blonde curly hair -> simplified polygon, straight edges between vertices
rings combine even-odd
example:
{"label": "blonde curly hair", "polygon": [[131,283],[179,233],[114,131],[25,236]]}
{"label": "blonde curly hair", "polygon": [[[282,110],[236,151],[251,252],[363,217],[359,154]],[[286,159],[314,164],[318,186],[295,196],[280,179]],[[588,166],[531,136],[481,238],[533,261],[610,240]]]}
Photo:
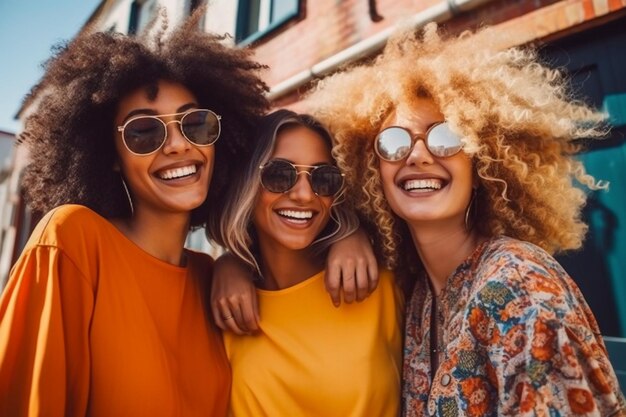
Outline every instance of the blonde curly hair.
{"label": "blonde curly hair", "polygon": [[306,99],[307,108],[331,129],[337,142],[333,152],[351,190],[349,197],[369,227],[377,250],[387,267],[397,267],[402,243],[410,244],[405,223],[393,214],[384,197],[373,141],[386,117],[400,104],[410,104],[418,98],[429,98],[435,102],[453,129],[464,138],[464,151],[472,157],[479,184],[475,204],[475,226],[479,233],[488,236],[506,235],[533,243],[552,253],[580,247],[587,228],[581,219],[581,210],[586,200],[586,192],[574,185],[574,179],[589,189],[607,188],[605,184],[594,180],[572,156],[581,149],[577,139],[600,137],[606,135],[605,116],[573,97],[566,78],[560,72],[539,63],[536,52],[529,48],[499,49],[500,34],[489,28],[445,38],[435,24],[429,24],[419,32],[402,32],[391,38],[382,54],[370,62],[362,63],[320,81]]}

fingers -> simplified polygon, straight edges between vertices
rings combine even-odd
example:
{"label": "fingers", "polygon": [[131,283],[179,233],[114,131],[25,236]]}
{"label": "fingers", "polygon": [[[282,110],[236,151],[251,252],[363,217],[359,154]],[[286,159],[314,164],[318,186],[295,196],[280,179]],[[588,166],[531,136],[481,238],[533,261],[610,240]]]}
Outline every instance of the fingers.
{"label": "fingers", "polygon": [[369,294],[371,294],[377,287],[379,280],[379,270],[375,256],[374,257],[373,253],[368,256],[367,265],[367,269],[369,288]]}
{"label": "fingers", "polygon": [[256,289],[252,279],[252,272],[248,267],[242,266],[240,261],[227,253],[218,258],[215,263],[210,296],[211,300],[211,308],[216,326],[239,335],[252,333],[259,329],[259,318]]}
{"label": "fingers", "polygon": [[248,333],[253,333],[258,331],[258,309],[256,303],[257,297],[252,297],[251,296],[252,300],[244,299],[248,297],[243,296],[244,300],[241,300],[238,311],[241,315],[240,320],[235,318],[240,328],[246,329]]}
{"label": "fingers", "polygon": [[370,292],[370,287],[368,266],[367,262],[365,258],[362,258],[357,261],[355,273],[356,289],[356,300],[360,302],[364,300],[369,296]]}
{"label": "fingers", "polygon": [[217,301],[212,308],[215,322],[221,329],[230,331],[238,335],[248,335],[258,330],[258,325],[257,314],[253,309],[251,301],[244,296],[234,296],[227,298],[222,298]]}
{"label": "fingers", "polygon": [[335,306],[339,306],[341,302],[341,295],[343,291],[343,301],[347,303],[365,300],[378,285],[378,268],[371,243],[363,229],[359,228],[356,232],[349,236],[345,237],[341,240],[333,243],[328,254],[326,276],[326,288]]}
{"label": "fingers", "polygon": [[241,328],[238,324],[235,318],[236,316],[235,310],[239,311],[239,308],[235,306],[231,306],[229,301],[226,297],[218,301],[219,306],[217,310],[217,314],[214,316],[216,323],[221,322],[222,324],[221,328],[225,330],[230,331],[238,335],[242,335],[246,334],[245,329]]}
{"label": "fingers", "polygon": [[251,301],[252,308],[254,315],[254,322],[255,328],[252,330],[257,331],[259,330],[259,326],[258,324],[260,321],[259,309],[258,304],[258,298],[255,293],[251,298],[252,303]]}
{"label": "fingers", "polygon": [[340,293],[341,283],[341,270],[340,266],[338,262],[329,262],[325,276],[325,281],[326,289],[330,296],[333,304],[336,308],[340,305],[341,301]]}
{"label": "fingers", "polygon": [[342,283],[343,297],[343,301],[349,304],[355,301],[357,297],[357,288],[356,267],[351,259],[344,266],[341,272]]}
{"label": "fingers", "polygon": [[212,301],[211,305],[212,315],[214,319],[214,321],[217,326],[218,327],[223,330],[227,330],[227,329],[222,318],[222,315],[220,310],[218,304]]}
{"label": "fingers", "polygon": [[378,280],[378,273],[377,266],[374,256],[370,259],[363,257],[343,259],[341,264],[337,262],[330,263],[327,267],[326,282],[326,288],[334,305],[339,306],[341,302],[341,295],[343,292],[343,301],[347,303],[351,303],[355,301],[362,301],[366,299],[372,291],[376,288]]}
{"label": "fingers", "polygon": [[232,332],[238,335],[246,335],[250,334],[246,327],[242,325],[243,321],[242,318],[242,314],[239,308],[235,307],[230,316],[225,316],[223,319],[227,330]]}

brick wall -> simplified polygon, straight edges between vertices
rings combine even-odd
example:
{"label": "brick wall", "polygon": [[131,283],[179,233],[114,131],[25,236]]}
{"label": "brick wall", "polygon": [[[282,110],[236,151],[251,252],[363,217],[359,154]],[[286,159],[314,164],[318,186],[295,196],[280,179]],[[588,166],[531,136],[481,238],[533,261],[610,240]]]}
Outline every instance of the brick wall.
{"label": "brick wall", "polygon": [[[292,21],[253,44],[257,60],[271,67],[264,75],[267,84],[273,86],[356,43],[360,42],[385,29],[398,25],[411,16],[439,3],[437,0],[376,0],[377,12],[384,18],[378,22],[371,21],[368,0],[301,0],[303,9],[300,20]],[[484,25],[497,26],[507,33],[507,44],[519,44],[556,38],[592,27],[626,14],[626,0],[518,0],[495,0],[446,20],[447,29],[455,32]],[[299,92],[305,90],[306,86],[276,99],[274,105],[287,106],[298,110]]]}

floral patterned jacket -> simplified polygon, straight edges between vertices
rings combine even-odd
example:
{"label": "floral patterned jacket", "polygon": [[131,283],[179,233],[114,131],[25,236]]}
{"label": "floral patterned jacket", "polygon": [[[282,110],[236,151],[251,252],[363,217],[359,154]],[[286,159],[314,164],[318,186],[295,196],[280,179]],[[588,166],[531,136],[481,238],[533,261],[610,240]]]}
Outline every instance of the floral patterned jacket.
{"label": "floral patterned jacket", "polygon": [[546,252],[534,245],[506,237],[496,237],[482,244],[451,276],[441,297],[439,322],[442,327],[444,351],[436,374],[432,378],[430,359],[430,330],[432,297],[425,278],[417,283],[408,306],[404,349],[403,416],[410,416],[619,416],[626,415],[626,403],[609,360],[597,323],[577,286],[559,264]]}

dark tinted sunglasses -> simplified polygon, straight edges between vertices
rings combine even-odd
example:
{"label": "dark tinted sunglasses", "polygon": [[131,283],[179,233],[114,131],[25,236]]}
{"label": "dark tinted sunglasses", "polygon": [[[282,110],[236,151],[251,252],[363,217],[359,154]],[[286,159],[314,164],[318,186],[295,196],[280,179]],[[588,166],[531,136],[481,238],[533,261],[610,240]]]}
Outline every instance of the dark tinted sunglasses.
{"label": "dark tinted sunglasses", "polygon": [[375,151],[381,159],[388,161],[399,161],[407,157],[413,148],[417,139],[423,139],[429,152],[436,157],[447,157],[455,155],[462,149],[463,145],[460,137],[451,131],[447,122],[440,122],[431,126],[426,133],[423,138],[419,136],[413,136],[410,131],[402,127],[394,126],[389,127],[381,131],[377,136],[375,142]]}
{"label": "dark tinted sunglasses", "polygon": [[[118,131],[122,133],[122,139],[127,149],[132,153],[138,155],[149,155],[160,149],[167,139],[167,125],[171,123],[179,123],[182,134],[188,141],[196,146],[209,146],[216,142],[219,137],[221,129],[220,121],[221,117],[210,110],[204,109],[193,109],[186,112],[160,115],[145,115],[132,118],[122,125],[117,127]],[[177,119],[165,122],[162,117],[181,116]]]}
{"label": "dark tinted sunglasses", "polygon": [[[302,165],[296,165],[284,160],[275,159],[259,167],[261,171],[261,183],[264,188],[273,193],[283,193],[288,191],[296,185],[299,174],[308,174],[312,191],[319,196],[334,196],[342,189],[344,182],[344,174],[340,172],[338,167],[331,165],[320,165],[316,166]],[[297,170],[304,168],[309,170]]]}

